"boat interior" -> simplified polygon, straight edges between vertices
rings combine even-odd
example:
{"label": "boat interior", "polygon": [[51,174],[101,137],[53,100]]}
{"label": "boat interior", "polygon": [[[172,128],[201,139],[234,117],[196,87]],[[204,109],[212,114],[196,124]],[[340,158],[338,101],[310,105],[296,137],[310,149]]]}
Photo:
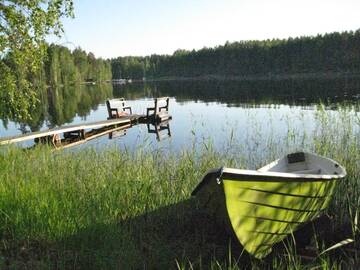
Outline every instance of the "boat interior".
{"label": "boat interior", "polygon": [[260,172],[280,172],[298,174],[326,175],[338,175],[344,173],[343,169],[335,162],[329,159],[325,158],[315,155],[308,153],[299,152],[290,154],[281,159],[275,161],[257,170]]}

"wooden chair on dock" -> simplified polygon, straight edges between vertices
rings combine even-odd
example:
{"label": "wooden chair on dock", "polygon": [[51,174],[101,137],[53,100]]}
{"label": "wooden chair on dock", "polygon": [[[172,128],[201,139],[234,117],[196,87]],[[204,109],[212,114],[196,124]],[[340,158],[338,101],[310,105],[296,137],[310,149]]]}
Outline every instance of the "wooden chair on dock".
{"label": "wooden chair on dock", "polygon": [[129,111],[130,116],[132,114],[132,110],[130,106],[126,106],[126,103],[124,98],[121,98],[117,99],[107,100],[106,103],[109,117],[107,118],[110,119],[119,118],[122,116],[128,115],[128,113],[126,113],[126,110],[130,110]]}
{"label": "wooden chair on dock", "polygon": [[155,98],[154,103],[154,107],[147,108],[147,113],[146,115],[147,119],[157,122],[160,122],[171,119],[172,118],[170,114],[169,116],[169,97],[161,97],[159,98]]}

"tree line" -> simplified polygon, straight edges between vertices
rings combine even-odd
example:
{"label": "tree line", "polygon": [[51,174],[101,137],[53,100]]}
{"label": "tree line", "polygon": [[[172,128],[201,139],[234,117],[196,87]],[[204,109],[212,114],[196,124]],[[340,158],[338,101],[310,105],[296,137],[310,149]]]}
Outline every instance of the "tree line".
{"label": "tree line", "polygon": [[112,76],[110,61],[96,58],[91,52],[87,53],[80,48],[77,48],[72,51],[65,47],[51,44],[47,50],[47,56],[43,66],[43,71],[45,74],[45,79],[48,85],[70,84],[86,82],[93,82],[97,81],[100,82],[110,80]]}
{"label": "tree line", "polygon": [[[31,121],[35,111],[39,111],[50,97],[55,97],[55,103],[60,104],[62,100],[69,100],[70,95],[79,96],[69,85],[75,85],[85,81],[102,81],[111,79],[111,66],[109,61],[95,58],[92,52],[88,54],[79,48],[72,51],[64,47],[56,45],[48,45],[44,39],[49,35],[62,36],[63,32],[62,18],[74,18],[73,0],[33,0],[31,1],[0,1],[0,118],[5,122],[10,119],[15,119],[23,122]],[[68,117],[59,116],[59,123]]]}
{"label": "tree line", "polygon": [[[31,85],[32,89],[31,96],[22,96],[28,100],[22,102],[12,103],[12,105],[6,103],[10,97],[3,98],[0,108],[0,118],[26,121],[30,121],[33,116],[33,112],[39,108],[40,103],[44,104],[44,98],[53,98],[55,95],[57,99],[66,99],[64,97],[60,97],[59,94],[67,94],[72,96],[77,101],[77,96],[74,86],[79,85],[85,82],[102,82],[111,79],[112,75],[110,61],[97,58],[92,53],[88,53],[78,47],[72,51],[65,47],[53,44],[46,46],[46,52],[42,61],[35,71],[29,72],[22,70],[22,66],[15,63],[15,58],[11,52],[6,55],[3,59],[0,59],[1,64],[11,70],[15,77],[25,77],[25,80],[18,79],[14,81],[19,92],[26,93],[22,89]],[[17,106],[26,106],[32,104],[31,114],[23,112],[22,108]],[[3,91],[2,94],[9,95],[10,92]],[[24,85],[20,82],[24,81]],[[58,88],[63,86],[63,89]],[[66,98],[69,102],[69,97]]]}
{"label": "tree line", "polygon": [[30,119],[30,113],[36,106],[39,102],[37,85],[33,85],[33,81],[40,81],[36,77],[40,71],[39,70],[43,64],[47,46],[45,42],[45,37],[50,34],[60,37],[63,32],[63,27],[61,18],[74,16],[72,0],[34,0],[30,1],[0,1],[0,109],[0,117],[14,117],[24,119]]}
{"label": "tree line", "polygon": [[49,128],[62,125],[67,123],[71,123],[76,116],[86,119],[91,110],[96,110],[98,105],[102,103],[105,99],[112,97],[112,91],[113,89],[111,84],[105,83],[107,84],[84,85],[55,86],[39,93],[39,97],[40,101],[36,107],[31,112],[31,119],[2,119],[6,128],[9,120],[15,121],[20,124],[20,128],[23,133],[31,131],[38,131],[41,127],[45,125]]}
{"label": "tree line", "polygon": [[154,55],[143,57],[119,57],[111,60],[113,79],[127,78],[136,79],[149,79],[183,77],[220,76],[224,78],[255,76],[270,76],[281,74],[315,73],[330,72],[360,72],[360,30],[345,32],[338,32],[310,37],[303,37],[284,39],[277,39],[258,41],[227,42],[223,45],[213,48],[204,48],[200,50],[177,50],[171,55]]}
{"label": "tree line", "polygon": [[173,81],[171,80],[157,81],[151,81],[143,83],[134,83],[122,85],[113,85],[113,97],[123,97],[130,100],[166,96],[176,97],[176,103],[197,102],[215,102],[237,107],[252,107],[273,106],[285,104],[292,106],[302,106],[306,108],[317,104],[322,103],[330,108],[335,108],[337,104],[356,106],[353,109],[359,110],[358,96],[360,87],[360,80],[357,78],[348,78],[344,77],[331,79],[323,78],[294,80],[290,79],[278,80],[188,80]]}

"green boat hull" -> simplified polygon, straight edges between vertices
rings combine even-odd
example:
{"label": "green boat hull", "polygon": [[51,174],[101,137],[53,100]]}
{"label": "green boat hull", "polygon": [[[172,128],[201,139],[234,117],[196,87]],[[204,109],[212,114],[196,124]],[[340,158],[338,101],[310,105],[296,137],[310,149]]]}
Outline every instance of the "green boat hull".
{"label": "green boat hull", "polygon": [[271,252],[273,245],[282,241],[301,226],[317,217],[329,204],[338,179],[347,175],[344,169],[333,161],[326,159],[325,161],[334,162],[335,166],[331,168],[333,175],[313,175],[266,172],[240,170],[223,168],[209,172],[193,192],[201,206],[206,208],[213,213],[217,220],[230,230],[247,252],[257,258],[263,258]]}
{"label": "green boat hull", "polygon": [[258,258],[262,258],[269,254],[273,245],[281,241],[288,235],[295,231],[300,225],[316,217],[320,211],[326,208],[329,202],[335,186],[336,181],[317,182],[269,182],[243,181],[236,181],[223,179],[223,187],[225,196],[226,208],[233,231],[246,251]]}

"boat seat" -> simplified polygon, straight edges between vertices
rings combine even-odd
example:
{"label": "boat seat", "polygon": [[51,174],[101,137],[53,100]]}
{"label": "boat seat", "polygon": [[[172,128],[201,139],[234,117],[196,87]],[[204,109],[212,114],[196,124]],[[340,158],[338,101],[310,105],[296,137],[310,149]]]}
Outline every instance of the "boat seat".
{"label": "boat seat", "polygon": [[321,174],[321,170],[320,168],[316,168],[314,169],[303,170],[293,171],[289,171],[289,173],[300,174]]}

